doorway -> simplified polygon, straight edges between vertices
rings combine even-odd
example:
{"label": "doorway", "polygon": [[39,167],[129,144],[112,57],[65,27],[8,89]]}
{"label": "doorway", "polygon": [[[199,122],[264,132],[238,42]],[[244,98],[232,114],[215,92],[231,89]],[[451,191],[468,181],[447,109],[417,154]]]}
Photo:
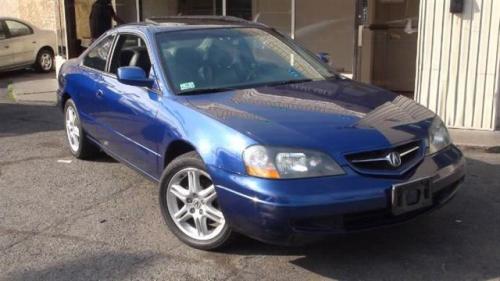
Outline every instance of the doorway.
{"label": "doorway", "polygon": [[357,69],[359,79],[376,85],[409,97],[413,99],[415,84],[418,28],[419,10],[420,0],[366,0],[361,2],[358,16],[359,20],[358,37],[358,60]]}

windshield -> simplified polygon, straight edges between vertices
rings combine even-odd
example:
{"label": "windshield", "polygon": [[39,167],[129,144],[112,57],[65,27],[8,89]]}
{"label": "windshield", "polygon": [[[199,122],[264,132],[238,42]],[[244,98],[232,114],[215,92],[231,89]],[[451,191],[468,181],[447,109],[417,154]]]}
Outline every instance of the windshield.
{"label": "windshield", "polygon": [[216,28],[210,29],[189,30],[159,33],[157,38],[163,65],[169,80],[177,93],[182,94],[193,92],[207,92],[221,90],[247,88],[263,85],[272,85],[326,79],[334,74],[316,58],[298,47],[264,30],[256,28]]}

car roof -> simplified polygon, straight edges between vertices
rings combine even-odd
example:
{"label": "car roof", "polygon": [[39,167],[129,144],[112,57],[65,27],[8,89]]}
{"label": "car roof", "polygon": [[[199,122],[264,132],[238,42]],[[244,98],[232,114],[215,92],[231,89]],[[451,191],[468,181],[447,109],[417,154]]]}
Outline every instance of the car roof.
{"label": "car roof", "polygon": [[248,21],[240,18],[227,16],[168,16],[166,17],[154,17],[146,19],[144,22],[132,23],[123,25],[117,28],[119,31],[120,29],[137,28],[144,29],[154,33],[158,32],[179,30],[219,28],[224,27],[259,27],[270,28],[262,23]]}

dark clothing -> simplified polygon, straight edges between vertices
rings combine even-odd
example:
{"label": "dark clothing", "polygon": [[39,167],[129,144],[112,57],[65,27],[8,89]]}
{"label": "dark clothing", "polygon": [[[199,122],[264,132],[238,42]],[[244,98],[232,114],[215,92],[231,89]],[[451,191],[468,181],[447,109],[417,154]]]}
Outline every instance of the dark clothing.
{"label": "dark clothing", "polygon": [[115,15],[115,13],[109,1],[105,0],[97,0],[92,6],[89,20],[90,22],[90,30],[92,39],[96,39],[100,37],[104,33],[112,27],[112,20]]}

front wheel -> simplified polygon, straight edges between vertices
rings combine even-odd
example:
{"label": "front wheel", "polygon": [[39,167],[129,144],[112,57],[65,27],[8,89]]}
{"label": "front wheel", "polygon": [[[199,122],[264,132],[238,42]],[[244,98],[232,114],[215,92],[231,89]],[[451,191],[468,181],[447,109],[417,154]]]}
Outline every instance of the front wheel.
{"label": "front wheel", "polygon": [[206,250],[211,250],[224,246],[228,241],[231,235],[231,230],[225,219],[217,200],[217,195],[214,183],[207,172],[203,162],[195,151],[180,156],[171,162],[163,173],[160,183],[160,204],[163,216],[166,223],[174,234],[183,242],[195,248]]}

